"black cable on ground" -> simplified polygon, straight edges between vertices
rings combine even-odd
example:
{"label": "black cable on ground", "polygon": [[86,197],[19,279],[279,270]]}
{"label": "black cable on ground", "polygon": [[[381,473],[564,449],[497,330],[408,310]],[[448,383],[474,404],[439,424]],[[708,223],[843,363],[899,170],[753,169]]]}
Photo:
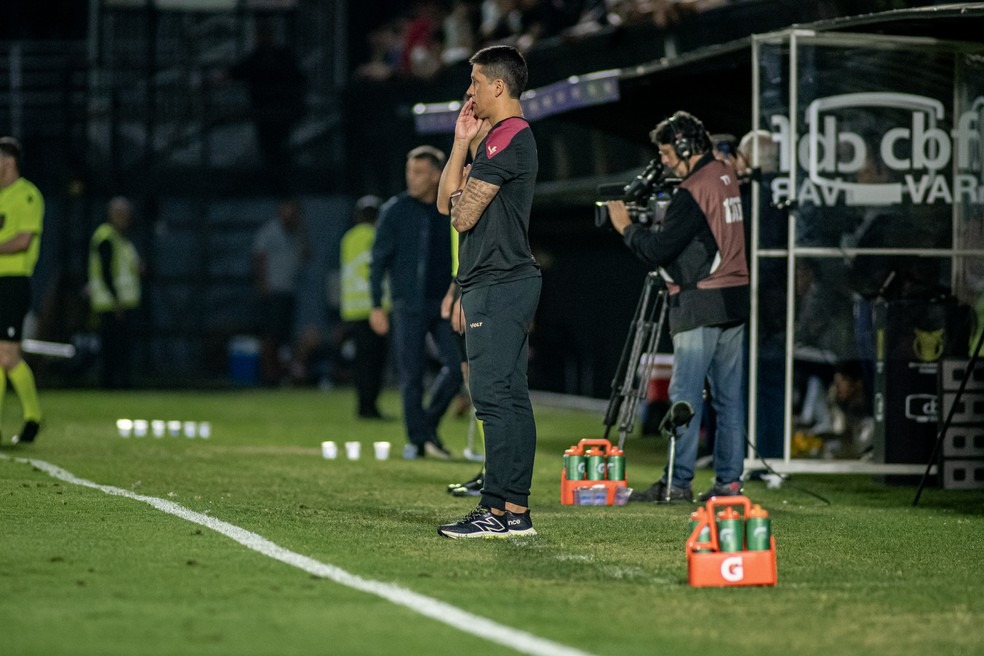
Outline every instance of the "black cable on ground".
{"label": "black cable on ground", "polygon": [[789,483],[789,475],[778,474],[767,462],[750,439],[746,437],[746,442],[759,459],[764,468],[773,475],[778,477],[792,488],[799,491],[816,498],[828,505],[832,505],[831,501],[823,496],[806,488]]}

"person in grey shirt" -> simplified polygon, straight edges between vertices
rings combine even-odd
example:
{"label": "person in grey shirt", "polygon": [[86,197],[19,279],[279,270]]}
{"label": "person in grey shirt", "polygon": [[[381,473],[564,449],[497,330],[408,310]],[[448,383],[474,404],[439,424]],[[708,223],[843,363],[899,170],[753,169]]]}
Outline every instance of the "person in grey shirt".
{"label": "person in grey shirt", "polygon": [[265,223],[255,236],[252,247],[252,259],[254,276],[259,302],[259,313],[261,344],[261,369],[265,384],[278,384],[286,373],[278,355],[281,347],[289,343],[294,325],[297,285],[300,269],[307,253],[306,237],[303,230],[301,206],[297,200],[291,199],[280,203],[277,217]]}

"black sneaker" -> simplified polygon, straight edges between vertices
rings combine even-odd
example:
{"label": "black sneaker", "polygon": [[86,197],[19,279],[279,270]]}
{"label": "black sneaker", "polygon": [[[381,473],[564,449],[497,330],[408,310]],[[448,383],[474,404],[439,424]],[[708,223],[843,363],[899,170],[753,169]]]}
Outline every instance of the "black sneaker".
{"label": "black sneaker", "polygon": [[702,493],[698,496],[698,500],[702,503],[719,496],[737,496],[742,494],[742,485],[741,481],[735,481],[726,484],[720,483],[715,479],[714,484],[711,489],[706,492]]}
{"label": "black sneaker", "polygon": [[438,528],[438,535],[454,539],[479,538],[502,538],[509,537],[510,531],[505,522],[505,516],[495,516],[488,507],[480,505],[458,522],[443,525]]}
{"label": "black sneaker", "polygon": [[21,442],[30,443],[34,442],[40,427],[38,422],[32,420],[28,420],[24,424],[20,433],[12,436],[11,441],[12,444],[17,444]]}
{"label": "black sneaker", "polygon": [[442,460],[449,460],[453,457],[451,453],[438,439],[433,439],[425,442],[422,448],[423,454],[430,457]]}
{"label": "black sneaker", "polygon": [[673,503],[694,503],[694,498],[691,486],[683,487],[671,486],[670,489],[669,501],[667,501],[666,488],[666,482],[661,479],[647,489],[642,491],[633,491],[628,498],[628,502]]}
{"label": "black sneaker", "polygon": [[535,536],[537,533],[533,526],[530,516],[530,511],[528,510],[523,513],[519,514],[507,511],[506,514],[506,522],[510,536]]}
{"label": "black sneaker", "polygon": [[475,477],[463,483],[456,483],[448,484],[447,491],[454,496],[475,496],[479,495],[484,482],[484,467]]}
{"label": "black sneaker", "polygon": [[479,487],[461,486],[449,490],[450,494],[455,497],[476,497],[481,496],[481,483]]}

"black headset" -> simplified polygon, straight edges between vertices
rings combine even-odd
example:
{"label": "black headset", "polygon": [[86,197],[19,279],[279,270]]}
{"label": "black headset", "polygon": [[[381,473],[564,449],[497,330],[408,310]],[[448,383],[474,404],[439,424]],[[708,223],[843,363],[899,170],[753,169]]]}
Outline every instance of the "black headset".
{"label": "black headset", "polygon": [[695,117],[678,113],[669,118],[667,122],[673,132],[673,139],[672,146],[678,158],[687,160],[696,153],[698,148],[705,146],[701,152],[706,152],[710,142],[702,123]]}

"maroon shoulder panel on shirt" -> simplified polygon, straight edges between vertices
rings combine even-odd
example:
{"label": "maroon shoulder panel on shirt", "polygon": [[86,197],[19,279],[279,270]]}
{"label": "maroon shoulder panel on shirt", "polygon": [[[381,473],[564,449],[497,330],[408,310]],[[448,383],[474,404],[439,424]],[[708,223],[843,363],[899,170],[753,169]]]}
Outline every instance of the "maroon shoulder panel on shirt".
{"label": "maroon shoulder panel on shirt", "polygon": [[514,136],[524,129],[528,128],[528,124],[524,119],[517,117],[511,117],[504,120],[495,127],[487,136],[485,146],[487,159],[491,159],[496,155],[506,149],[511,142]]}

